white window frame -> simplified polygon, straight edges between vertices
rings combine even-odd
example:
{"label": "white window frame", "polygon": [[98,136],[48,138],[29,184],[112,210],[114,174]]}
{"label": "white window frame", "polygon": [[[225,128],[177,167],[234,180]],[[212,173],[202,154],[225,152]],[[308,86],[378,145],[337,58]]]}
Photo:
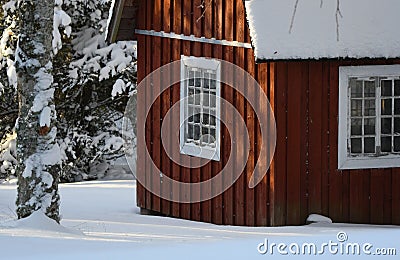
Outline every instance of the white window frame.
{"label": "white window frame", "polygon": [[[338,133],[338,170],[351,169],[389,168],[400,167],[400,155],[394,154],[390,154],[379,156],[370,156],[366,155],[362,156],[350,156],[348,142],[350,135],[350,96],[349,79],[355,77],[364,78],[377,77],[400,77],[400,65],[371,65],[367,66],[345,66],[339,67],[339,115],[338,122],[339,126]],[[380,110],[381,104],[377,102],[376,107],[376,113],[377,121],[380,122],[381,116]],[[375,136],[380,136],[380,123],[377,123]]]}
{"label": "white window frame", "polygon": [[[181,98],[180,107],[180,153],[183,154],[208,159],[218,161],[220,161],[220,134],[221,130],[220,125],[220,118],[221,106],[220,102],[221,90],[221,62],[217,60],[208,58],[198,57],[188,57],[181,55],[180,98]],[[189,77],[188,68],[193,68],[216,71],[216,105],[215,114],[216,120],[215,133],[216,137],[215,143],[215,147],[205,146],[201,146],[193,143],[187,142],[186,136],[187,136],[186,130],[188,126],[187,120],[188,116],[188,103],[187,86]]]}

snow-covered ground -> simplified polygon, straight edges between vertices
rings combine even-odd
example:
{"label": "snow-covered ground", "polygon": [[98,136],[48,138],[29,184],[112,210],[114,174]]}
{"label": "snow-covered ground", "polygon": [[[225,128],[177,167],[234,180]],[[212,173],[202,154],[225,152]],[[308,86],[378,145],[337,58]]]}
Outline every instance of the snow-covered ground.
{"label": "snow-covered ground", "polygon": [[[324,251],[322,258],[343,258],[354,259],[352,248],[359,245],[360,251],[359,259],[374,258],[365,254],[369,252],[373,254],[380,248],[395,248],[397,256],[375,257],[381,259],[398,259],[400,252],[400,227],[318,223],[297,227],[259,228],[220,226],[162,217],[144,216],[138,214],[139,210],[135,205],[135,182],[130,180],[121,180],[117,181],[99,181],[70,184],[62,184],[60,188],[62,205],[61,210],[63,219],[61,227],[38,213],[25,220],[15,221],[14,207],[16,184],[0,184],[0,259],[167,259],[263,259],[285,257],[285,252],[297,259],[309,259],[309,247],[314,258],[312,243],[316,245],[316,255]],[[269,250],[263,255],[257,251],[266,251],[265,242]],[[297,248],[300,255],[293,255]],[[321,219],[314,216],[314,220]]]}

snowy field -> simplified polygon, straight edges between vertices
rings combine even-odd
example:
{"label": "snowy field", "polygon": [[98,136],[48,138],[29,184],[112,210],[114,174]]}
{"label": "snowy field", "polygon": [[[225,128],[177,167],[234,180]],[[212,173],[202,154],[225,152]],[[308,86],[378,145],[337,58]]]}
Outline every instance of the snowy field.
{"label": "snowy field", "polygon": [[[221,226],[161,217],[143,216],[138,214],[139,210],[135,205],[135,182],[128,180],[100,181],[69,184],[62,184],[60,188],[62,204],[61,208],[62,218],[61,226],[37,213],[24,220],[16,221],[14,212],[15,208],[16,184],[0,184],[0,259],[169,259],[269,259],[282,258],[307,259],[319,256],[324,259],[354,258],[363,259],[398,259],[400,252],[400,227],[318,223],[300,227],[256,228]],[[376,256],[382,252],[393,256]],[[360,255],[356,258],[353,253],[357,254],[360,248]]]}

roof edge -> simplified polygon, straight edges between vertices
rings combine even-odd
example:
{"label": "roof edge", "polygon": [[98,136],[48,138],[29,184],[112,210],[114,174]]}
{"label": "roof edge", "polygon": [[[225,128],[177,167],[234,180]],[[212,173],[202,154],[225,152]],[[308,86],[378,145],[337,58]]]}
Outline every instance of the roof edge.
{"label": "roof edge", "polygon": [[110,7],[113,10],[110,10],[111,17],[109,17],[109,21],[107,28],[106,36],[106,40],[108,43],[112,43],[116,40],[118,33],[120,23],[123,9],[125,2],[125,0],[114,0],[114,5]]}
{"label": "roof edge", "polygon": [[318,61],[322,61],[320,62],[327,61],[342,61],[346,62],[359,61],[372,61],[370,62],[377,61],[382,61],[399,60],[400,58],[400,57],[323,57],[321,58],[309,58],[281,59],[266,59],[256,58],[255,62],[258,64],[260,63],[264,63],[285,62],[299,62]]}

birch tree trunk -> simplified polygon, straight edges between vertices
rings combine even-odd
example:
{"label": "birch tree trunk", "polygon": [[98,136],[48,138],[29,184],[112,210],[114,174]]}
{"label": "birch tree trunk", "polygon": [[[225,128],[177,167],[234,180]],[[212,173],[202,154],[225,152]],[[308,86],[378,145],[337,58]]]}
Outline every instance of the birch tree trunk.
{"label": "birch tree trunk", "polygon": [[17,150],[19,166],[17,168],[18,184],[17,213],[19,218],[24,218],[31,215],[35,211],[41,210],[49,217],[59,222],[59,200],[58,187],[60,160],[60,149],[56,142],[56,134],[57,130],[54,125],[56,117],[54,102],[54,90],[52,72],[52,48],[54,9],[54,0],[23,0],[20,5],[21,19],[21,27],[16,54],[16,66],[18,81],[19,111],[19,118],[17,124]]}

